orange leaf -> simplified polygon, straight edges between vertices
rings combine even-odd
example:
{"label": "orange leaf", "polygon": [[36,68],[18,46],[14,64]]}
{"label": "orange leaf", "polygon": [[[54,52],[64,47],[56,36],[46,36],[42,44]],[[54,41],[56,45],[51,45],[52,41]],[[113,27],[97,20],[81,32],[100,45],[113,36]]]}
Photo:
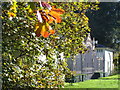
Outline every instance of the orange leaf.
{"label": "orange leaf", "polygon": [[53,7],[52,10],[53,11],[58,12],[56,13],[61,14],[65,13],[65,11],[64,10],[59,8],[60,9],[57,9]]}
{"label": "orange leaf", "polygon": [[40,24],[39,20],[35,27],[36,29],[35,33],[38,38],[41,34],[44,38],[50,37],[48,36],[55,33],[55,29],[54,31],[49,24],[47,22],[41,23]]}
{"label": "orange leaf", "polygon": [[55,30],[50,30],[50,34],[54,34],[55,32]]}
{"label": "orange leaf", "polygon": [[[45,38],[47,38],[51,33],[52,35],[53,31],[50,31],[50,33],[47,31],[51,30],[51,28],[48,23],[44,22],[46,23],[39,23],[39,21],[37,25],[36,23],[36,29],[37,29],[36,32],[35,32],[37,37],[39,37],[41,35]],[[39,27],[37,27],[38,24],[39,24]]]}
{"label": "orange leaf", "polygon": [[42,14],[42,19],[46,22],[50,21],[49,20],[47,16],[43,15]]}
{"label": "orange leaf", "polygon": [[41,35],[45,38],[49,37],[50,33],[46,32],[44,32],[44,35]]}
{"label": "orange leaf", "polygon": [[42,36],[45,36],[45,33],[50,29],[47,27],[47,23],[43,23],[43,25],[40,33],[41,33]]}
{"label": "orange leaf", "polygon": [[49,20],[48,23],[52,23],[55,19],[53,17],[49,16]]}
{"label": "orange leaf", "polygon": [[61,21],[60,13],[59,15],[58,13],[54,11],[50,11],[49,15],[50,13],[50,16],[54,18],[56,23],[60,23]]}

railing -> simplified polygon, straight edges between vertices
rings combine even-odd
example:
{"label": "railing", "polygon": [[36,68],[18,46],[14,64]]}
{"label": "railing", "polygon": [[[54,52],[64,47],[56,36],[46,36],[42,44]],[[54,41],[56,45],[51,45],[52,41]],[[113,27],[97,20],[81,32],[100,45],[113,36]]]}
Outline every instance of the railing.
{"label": "railing", "polygon": [[77,82],[81,82],[87,80],[86,76],[87,78],[87,74],[78,74],[74,75],[70,76],[72,77],[66,78],[66,81],[64,82],[72,83],[70,84]]}

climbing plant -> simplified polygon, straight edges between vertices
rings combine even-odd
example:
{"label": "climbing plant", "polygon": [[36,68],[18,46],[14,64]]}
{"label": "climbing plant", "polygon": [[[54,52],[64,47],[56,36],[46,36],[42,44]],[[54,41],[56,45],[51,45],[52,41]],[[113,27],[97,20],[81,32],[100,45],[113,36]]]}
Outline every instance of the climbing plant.
{"label": "climbing plant", "polygon": [[8,2],[3,2],[2,5],[2,17],[1,15],[2,21],[2,37],[3,41],[2,46],[3,68],[3,87],[4,89],[11,88],[59,88],[64,86],[64,82],[65,76],[66,74],[70,73],[70,71],[67,67],[67,58],[74,58],[74,56],[78,53],[83,53],[86,48],[83,44],[84,39],[87,35],[87,33],[91,31],[88,25],[88,20],[89,20],[85,14],[86,11],[90,9],[96,10],[98,7],[96,3],[92,3],[74,2],[70,3],[66,2],[60,2],[62,3],[56,2],[57,3],[49,2],[50,3],[44,2],[18,2],[14,1]]}

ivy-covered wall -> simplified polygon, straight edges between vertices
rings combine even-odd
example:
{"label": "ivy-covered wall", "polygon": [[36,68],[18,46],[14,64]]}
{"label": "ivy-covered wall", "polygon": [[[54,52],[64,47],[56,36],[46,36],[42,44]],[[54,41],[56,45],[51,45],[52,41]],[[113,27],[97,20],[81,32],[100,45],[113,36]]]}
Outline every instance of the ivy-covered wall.
{"label": "ivy-covered wall", "polygon": [[[76,54],[80,52],[84,52],[85,47],[82,43],[88,32],[90,32],[90,29],[88,25],[88,18],[85,14],[86,10],[89,9],[97,9],[98,6],[94,3],[73,2],[71,3],[64,2],[60,3],[44,2],[18,2],[14,1],[8,2],[2,2],[2,17],[1,15],[2,21],[2,62],[3,84],[3,89],[14,88],[59,88],[64,86],[64,76],[70,74],[70,70],[67,67],[66,60],[65,58],[67,58]],[[77,10],[82,12],[77,13],[73,12]],[[61,53],[63,53],[64,59],[63,56],[61,59]]]}

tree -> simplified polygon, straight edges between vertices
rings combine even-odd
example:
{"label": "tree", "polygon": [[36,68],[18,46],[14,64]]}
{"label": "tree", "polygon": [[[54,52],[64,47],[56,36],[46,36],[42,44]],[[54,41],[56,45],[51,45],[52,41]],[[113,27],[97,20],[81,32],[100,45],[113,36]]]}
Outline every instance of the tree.
{"label": "tree", "polygon": [[119,16],[120,18],[120,2],[106,2],[108,3],[102,2],[104,3],[100,3],[99,6],[100,9],[97,11],[93,11],[91,12],[90,10],[91,13],[88,12],[88,17],[90,18],[90,22],[91,32],[92,36],[96,38],[96,40],[98,40],[100,44],[102,44],[109,47],[113,48],[117,50],[120,50],[119,43],[120,43],[119,40],[120,36],[119,32],[120,34],[119,28],[120,30],[119,20],[120,22]]}
{"label": "tree", "polygon": [[[40,23],[42,18],[46,18],[47,21],[47,17],[38,18],[42,15],[40,10],[46,11],[43,13],[43,17],[45,13],[46,15],[47,8],[44,9],[40,7],[40,3],[36,2],[30,2],[32,3],[24,2],[4,2],[2,7],[2,22],[3,28],[2,26],[3,31],[2,34],[3,42],[2,46],[3,45],[2,49],[3,51],[2,55],[3,59],[3,87],[4,89],[11,88],[34,88],[32,87],[39,88],[55,88],[62,87],[64,84],[64,77],[66,73],[68,73],[69,69],[67,68],[66,59],[64,59],[69,57],[67,56],[73,56],[78,53],[80,52],[84,52],[85,47],[82,43],[87,34],[90,30],[89,26],[88,25],[88,19],[86,15],[85,16],[85,11],[89,8],[97,9],[97,5],[96,7],[95,4],[89,3],[77,3],[79,2],[71,3],[49,3],[51,4],[45,3],[48,5],[55,6],[52,8],[60,8],[66,11],[64,15],[62,15],[62,21],[60,24],[56,24],[56,22],[49,23],[49,25],[47,24]],[[73,12],[77,10],[83,10],[83,12],[79,13],[75,13]],[[54,30],[54,32],[49,31],[53,29],[47,28],[51,26]],[[53,17],[55,20],[60,17],[55,18]],[[36,17],[36,15],[39,16],[39,17]],[[40,30],[38,29],[41,28]],[[37,35],[38,37],[35,36]]]}

